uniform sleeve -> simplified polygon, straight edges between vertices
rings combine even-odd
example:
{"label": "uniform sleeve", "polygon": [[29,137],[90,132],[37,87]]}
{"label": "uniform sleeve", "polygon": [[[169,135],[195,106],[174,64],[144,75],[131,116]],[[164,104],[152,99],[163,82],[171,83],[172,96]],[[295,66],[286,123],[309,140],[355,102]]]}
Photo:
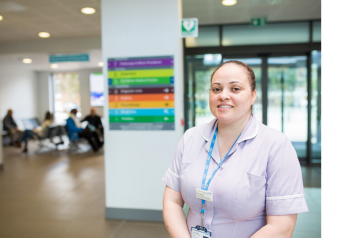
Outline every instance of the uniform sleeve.
{"label": "uniform sleeve", "polygon": [[178,192],[181,192],[180,187],[180,166],[182,159],[183,152],[184,146],[184,136],[186,135],[183,135],[177,147],[175,152],[171,163],[163,178],[162,179],[165,184],[171,188]]}
{"label": "uniform sleeve", "polygon": [[269,160],[267,166],[267,175],[266,198],[266,211],[267,215],[286,215],[307,212],[308,208],[304,197],[302,176],[300,164],[295,150],[288,138],[285,136],[273,145],[269,155]]}

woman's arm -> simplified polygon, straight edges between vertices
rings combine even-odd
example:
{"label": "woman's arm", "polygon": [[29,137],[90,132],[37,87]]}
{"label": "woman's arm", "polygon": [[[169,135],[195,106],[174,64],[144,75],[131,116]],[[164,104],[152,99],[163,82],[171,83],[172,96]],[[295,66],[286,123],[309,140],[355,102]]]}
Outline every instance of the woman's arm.
{"label": "woman's arm", "polygon": [[297,218],[297,214],[293,214],[291,215],[271,216],[267,215],[267,225],[266,225],[256,232],[251,238],[291,238],[296,222]]}
{"label": "woman's arm", "polygon": [[183,209],[184,202],[182,198],[181,193],[174,190],[167,186],[166,186],[164,194],[163,203],[163,216],[166,227],[171,237],[172,238],[190,238],[189,232],[187,228],[186,221],[184,214]]}

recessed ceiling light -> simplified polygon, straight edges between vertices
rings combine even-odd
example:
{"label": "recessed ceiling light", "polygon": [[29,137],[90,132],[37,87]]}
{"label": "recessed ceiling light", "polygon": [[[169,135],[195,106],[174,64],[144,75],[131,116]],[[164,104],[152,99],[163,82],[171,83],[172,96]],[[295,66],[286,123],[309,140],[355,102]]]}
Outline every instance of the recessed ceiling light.
{"label": "recessed ceiling light", "polygon": [[82,13],[87,14],[93,14],[97,11],[93,8],[87,7],[86,8],[82,8],[81,11]]}
{"label": "recessed ceiling light", "polygon": [[0,14],[0,21],[4,19],[3,18]]}
{"label": "recessed ceiling light", "polygon": [[238,2],[235,0],[223,0],[222,3],[223,5],[227,6],[231,6],[236,4]]}
{"label": "recessed ceiling light", "polygon": [[26,58],[24,58],[23,61],[23,63],[28,64],[32,63],[32,59]]}
{"label": "recessed ceiling light", "polygon": [[51,64],[51,68],[54,69],[58,68],[58,64]]}
{"label": "recessed ceiling light", "polygon": [[103,67],[104,63],[103,62],[99,62],[98,65],[98,66]]}
{"label": "recessed ceiling light", "polygon": [[41,32],[37,35],[42,38],[46,38],[50,37],[50,33],[46,32]]}

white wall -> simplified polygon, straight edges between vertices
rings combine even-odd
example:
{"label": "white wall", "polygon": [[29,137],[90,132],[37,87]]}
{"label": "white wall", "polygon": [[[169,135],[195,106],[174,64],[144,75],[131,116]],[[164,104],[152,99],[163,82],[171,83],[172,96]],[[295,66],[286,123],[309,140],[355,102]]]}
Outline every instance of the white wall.
{"label": "white wall", "polygon": [[[129,0],[102,0],[102,42],[103,60],[106,65],[107,58],[174,55],[175,69],[175,131],[109,131],[106,125],[105,134],[106,208],[153,210],[162,210],[162,198],[165,186],[161,179],[169,165],[178,142],[183,132],[183,127],[179,124],[183,116],[183,93],[182,41],[179,37],[180,27],[179,20],[181,16],[181,0],[139,0],[135,1]],[[104,115],[108,119],[108,101],[104,109]],[[108,99],[108,86],[105,82],[105,95]],[[107,79],[107,71],[104,66],[103,73]]]}
{"label": "white wall", "polygon": [[9,67],[4,67],[0,66],[0,111],[1,121],[4,117],[8,109],[13,109],[13,116],[15,120],[26,118],[37,117],[37,92],[38,92],[36,80],[36,73],[33,71],[19,68]]}
{"label": "white wall", "polygon": [[36,97],[37,105],[37,116],[41,123],[44,118],[45,113],[50,110],[50,97],[49,92],[50,94],[49,87],[49,82],[50,72],[37,72],[36,75],[37,80],[36,81],[38,90],[37,93],[37,99]]}
{"label": "white wall", "polygon": [[[2,121],[6,114],[8,109],[12,109],[14,113],[13,116],[16,121],[20,119],[27,118],[32,118],[37,116],[37,94],[38,90],[36,80],[36,74],[34,71],[30,70],[12,67],[8,67],[0,66],[0,107],[1,129],[2,131]],[[4,164],[3,163],[2,142],[2,135],[0,138],[0,165]]]}

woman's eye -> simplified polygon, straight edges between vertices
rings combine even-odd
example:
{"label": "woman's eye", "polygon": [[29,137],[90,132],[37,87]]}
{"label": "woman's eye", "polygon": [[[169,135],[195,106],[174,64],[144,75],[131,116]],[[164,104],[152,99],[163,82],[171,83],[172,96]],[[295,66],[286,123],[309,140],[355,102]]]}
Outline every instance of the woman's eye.
{"label": "woman's eye", "polygon": [[220,88],[212,88],[212,91],[215,92],[219,92],[220,90]]}
{"label": "woman's eye", "polygon": [[241,90],[237,87],[232,88],[233,91],[237,91]]}

